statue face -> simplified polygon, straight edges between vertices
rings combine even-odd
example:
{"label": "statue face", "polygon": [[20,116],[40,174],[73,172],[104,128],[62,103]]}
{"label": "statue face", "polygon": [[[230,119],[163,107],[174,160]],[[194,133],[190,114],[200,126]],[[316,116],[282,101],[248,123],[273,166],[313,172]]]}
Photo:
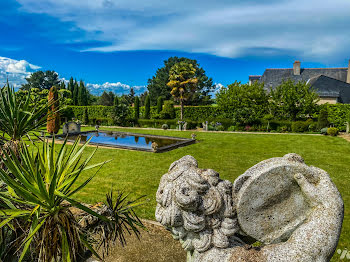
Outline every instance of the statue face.
{"label": "statue face", "polygon": [[237,244],[237,238],[233,235],[239,231],[235,210],[235,204],[232,195],[232,182],[221,180],[218,173],[210,169],[199,169],[196,160],[190,156],[185,156],[171,165],[167,174],[163,175],[156,196],[157,203],[156,214],[156,220],[169,229],[172,233],[175,239],[179,239],[182,243],[184,249],[188,251],[196,250],[199,252],[204,252],[212,247],[223,248],[231,247]]}

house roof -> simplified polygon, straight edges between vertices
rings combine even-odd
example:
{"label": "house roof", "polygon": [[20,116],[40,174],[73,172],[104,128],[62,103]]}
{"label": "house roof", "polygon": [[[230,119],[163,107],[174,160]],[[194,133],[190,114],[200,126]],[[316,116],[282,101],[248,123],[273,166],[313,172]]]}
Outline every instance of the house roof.
{"label": "house roof", "polygon": [[316,76],[309,79],[308,83],[310,87],[314,88],[321,98],[322,97],[338,97],[336,98],[342,97],[342,95],[345,91],[350,92],[350,84],[330,77],[323,75],[318,75],[320,76]]}
{"label": "house roof", "polygon": [[264,73],[261,77],[259,81],[264,83],[266,88],[274,88],[279,85],[285,80],[291,79],[295,82],[303,81],[307,82],[311,78],[322,75],[341,81],[346,82],[348,68],[302,68],[299,75],[294,75],[292,67],[287,69],[266,69]]}

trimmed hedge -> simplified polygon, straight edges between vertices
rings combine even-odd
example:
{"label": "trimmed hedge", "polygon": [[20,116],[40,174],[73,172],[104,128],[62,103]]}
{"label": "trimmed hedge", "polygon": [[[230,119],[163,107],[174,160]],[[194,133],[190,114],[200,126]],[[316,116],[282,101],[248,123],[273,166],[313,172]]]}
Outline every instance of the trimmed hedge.
{"label": "trimmed hedge", "polygon": [[345,122],[350,121],[350,104],[336,104],[334,105],[327,105],[328,115],[328,119],[330,123],[340,131],[346,131],[346,126]]}
{"label": "trimmed hedge", "polygon": [[[236,126],[232,119],[234,109],[230,108],[223,108],[212,106],[185,106],[184,111],[184,118],[188,122],[188,126],[201,126],[201,123],[205,121],[212,122],[220,122],[225,130],[231,129],[240,130],[263,131],[267,130],[267,120],[261,120],[243,127]],[[111,106],[68,106],[61,111],[61,116],[65,117],[69,120],[75,118],[83,122],[88,119],[89,123],[83,123],[86,124],[95,125],[97,120],[102,125],[113,125],[112,117],[114,108]],[[319,106],[320,110],[323,107],[327,108],[330,125],[339,129],[339,131],[345,131],[346,127],[345,122],[350,120],[350,104],[345,104],[327,105],[329,104]],[[285,120],[270,120],[269,130],[283,132],[292,131],[292,122]],[[160,120],[152,124],[157,126],[161,123],[165,123],[170,120],[160,121],[161,114],[158,114],[156,105],[150,108],[150,120]],[[134,108],[130,107],[127,118],[126,123],[134,123]],[[307,131],[319,131],[316,124],[312,122]],[[175,107],[176,119],[179,119],[180,115],[180,108]],[[140,115],[143,116],[145,112],[145,107],[140,107]],[[145,119],[141,119],[141,125],[143,124],[147,125],[146,122],[142,122]],[[176,120],[170,125],[176,125],[177,121]],[[85,112],[89,115],[86,117]]]}

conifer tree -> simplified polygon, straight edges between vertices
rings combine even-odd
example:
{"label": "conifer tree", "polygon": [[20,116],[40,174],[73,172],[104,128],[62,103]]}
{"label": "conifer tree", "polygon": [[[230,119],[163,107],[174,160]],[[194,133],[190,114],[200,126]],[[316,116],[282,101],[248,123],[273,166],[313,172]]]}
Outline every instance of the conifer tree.
{"label": "conifer tree", "polygon": [[163,102],[163,97],[159,96],[161,97],[158,97],[157,102],[157,114],[160,114],[161,110],[162,112]]}
{"label": "conifer tree", "polygon": [[136,96],[134,102],[134,111],[135,113],[134,118],[137,120],[139,117],[139,111],[140,101],[138,96]]}
{"label": "conifer tree", "polygon": [[145,111],[144,118],[146,119],[150,119],[150,97],[148,94],[145,101]]}

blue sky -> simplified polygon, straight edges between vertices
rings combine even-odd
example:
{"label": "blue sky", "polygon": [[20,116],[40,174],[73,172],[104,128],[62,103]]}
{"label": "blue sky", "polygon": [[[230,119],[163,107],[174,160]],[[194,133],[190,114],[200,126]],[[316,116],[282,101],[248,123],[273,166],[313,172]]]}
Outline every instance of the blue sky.
{"label": "blue sky", "polygon": [[[127,92],[131,86],[147,86],[147,79],[153,76],[157,68],[161,67],[164,60],[171,56],[183,56],[196,59],[215,83],[226,85],[238,80],[246,83],[249,74],[262,74],[265,68],[282,68],[291,67],[294,60],[301,60],[303,67],[346,67],[350,56],[349,12],[350,4],[349,0],[307,0],[278,0],[267,1],[257,0],[222,0],[218,1],[162,0],[59,0],[0,0],[0,85],[7,77],[15,84],[19,85],[25,77],[36,70],[55,70],[63,79],[73,76],[86,82],[101,90],[107,87],[114,87],[117,92]],[[145,88],[138,88],[140,93]]]}

